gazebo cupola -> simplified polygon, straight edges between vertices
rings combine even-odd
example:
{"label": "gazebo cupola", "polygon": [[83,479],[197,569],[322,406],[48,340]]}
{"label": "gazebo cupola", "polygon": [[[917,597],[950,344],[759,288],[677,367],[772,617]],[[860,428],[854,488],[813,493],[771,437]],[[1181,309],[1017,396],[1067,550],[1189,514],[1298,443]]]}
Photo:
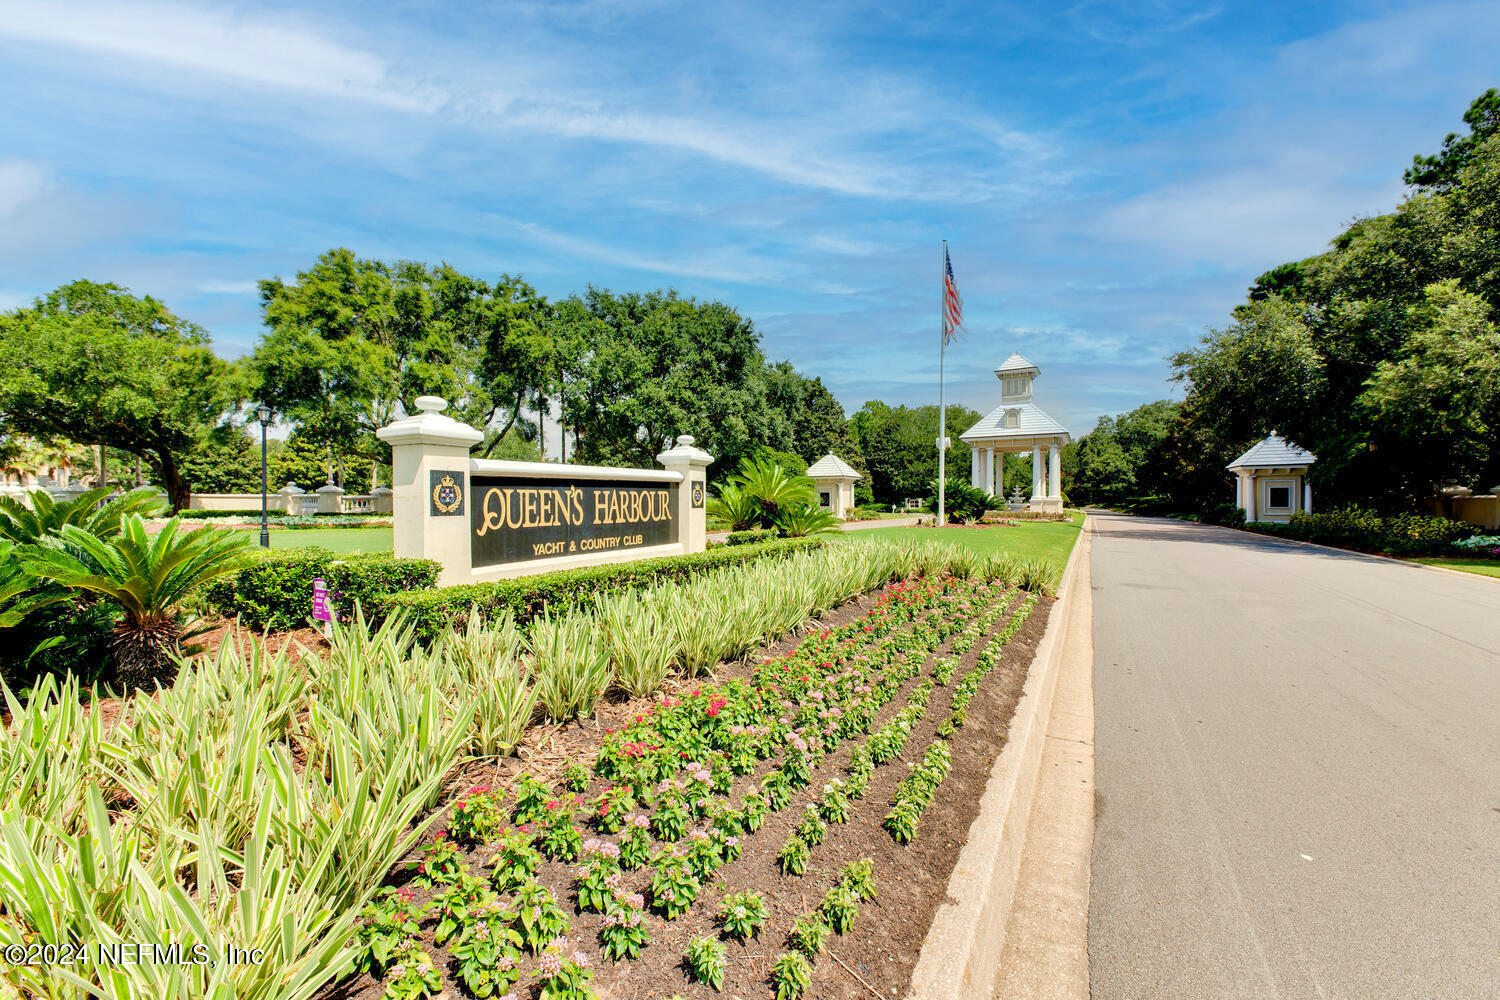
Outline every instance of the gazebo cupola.
{"label": "gazebo cupola", "polygon": [[1026,402],[1032,400],[1032,382],[1041,373],[1035,365],[1018,353],[1014,353],[993,372],[1001,382],[1001,403]]}

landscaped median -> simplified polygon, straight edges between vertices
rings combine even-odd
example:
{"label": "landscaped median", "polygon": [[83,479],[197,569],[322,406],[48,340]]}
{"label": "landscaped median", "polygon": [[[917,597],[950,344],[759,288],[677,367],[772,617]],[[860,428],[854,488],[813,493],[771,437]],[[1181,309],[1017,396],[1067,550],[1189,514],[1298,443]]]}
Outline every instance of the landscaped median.
{"label": "landscaped median", "polygon": [[[275,998],[342,996],[530,995],[562,1000],[609,992],[815,996],[901,993],[998,749],[1051,602],[1025,589],[1018,563],[944,545],[817,545],[590,591],[595,600],[517,620],[504,601],[419,645],[407,610],[393,607],[381,627],[337,626],[329,649],[298,656],[234,642],[182,669],[168,690],[82,709],[76,684],[43,680],[27,703],[9,699],[10,738],[0,745],[0,944],[80,961],[5,964],[3,981],[38,996],[209,996]],[[241,963],[114,963],[115,949],[133,942],[178,944],[186,954],[257,956]]]}

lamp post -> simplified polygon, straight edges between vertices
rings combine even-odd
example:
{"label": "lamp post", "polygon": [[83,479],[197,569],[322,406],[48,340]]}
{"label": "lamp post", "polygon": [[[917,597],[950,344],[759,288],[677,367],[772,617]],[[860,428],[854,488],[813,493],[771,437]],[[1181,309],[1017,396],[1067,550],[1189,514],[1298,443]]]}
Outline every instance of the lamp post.
{"label": "lamp post", "polygon": [[267,430],[272,410],[264,404],[259,404],[256,409],[256,415],[262,430],[262,522],[260,536],[260,547],[269,549],[268,515],[267,449]]}

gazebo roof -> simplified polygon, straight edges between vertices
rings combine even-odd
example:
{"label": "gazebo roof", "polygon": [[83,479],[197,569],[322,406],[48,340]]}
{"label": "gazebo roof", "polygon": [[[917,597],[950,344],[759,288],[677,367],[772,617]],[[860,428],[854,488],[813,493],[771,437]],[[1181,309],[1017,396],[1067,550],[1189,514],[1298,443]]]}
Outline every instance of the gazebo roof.
{"label": "gazebo roof", "polygon": [[1227,466],[1228,470],[1266,468],[1290,468],[1311,466],[1317,459],[1314,454],[1288,441],[1273,430],[1270,435],[1253,446]]}
{"label": "gazebo roof", "polygon": [[[1016,438],[1052,437],[1059,436],[1068,439],[1067,429],[1032,402],[1013,402],[1002,404],[960,435],[962,441]],[[1018,427],[1004,427],[1005,413],[1009,410],[1020,410]]]}
{"label": "gazebo roof", "polygon": [[856,479],[861,478],[859,473],[841,459],[834,455],[827,454],[808,468],[807,474],[810,478],[819,479]]}
{"label": "gazebo roof", "polygon": [[1039,375],[1039,368],[1019,353],[1014,353],[993,371],[998,376],[1028,373],[1034,375]]}

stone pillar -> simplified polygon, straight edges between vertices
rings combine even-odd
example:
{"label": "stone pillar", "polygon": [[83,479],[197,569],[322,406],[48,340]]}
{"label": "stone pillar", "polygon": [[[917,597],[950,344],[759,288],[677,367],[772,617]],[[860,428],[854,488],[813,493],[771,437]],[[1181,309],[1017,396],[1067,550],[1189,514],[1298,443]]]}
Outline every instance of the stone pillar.
{"label": "stone pillar", "polygon": [[345,491],[334,483],[331,477],[325,485],[317,489],[317,513],[322,514],[337,514],[342,513],[342,497]]}
{"label": "stone pillar", "polygon": [[1032,450],[1032,500],[1041,499],[1044,495],[1044,475],[1040,445],[1034,444]]}
{"label": "stone pillar", "polygon": [[1310,485],[1305,475],[1302,478],[1302,491],[1303,495],[1302,512],[1311,513],[1312,509],[1312,497]]}
{"label": "stone pillar", "polygon": [[1245,482],[1247,501],[1245,505],[1247,522],[1257,521],[1257,495],[1258,485],[1256,473],[1252,471],[1247,474]]}
{"label": "stone pillar", "polygon": [[[392,447],[392,473],[393,553],[398,557],[435,559],[440,565],[439,585],[467,583],[472,578],[468,478],[470,449],[484,438],[482,432],[442,414],[448,403],[439,396],[421,396],[414,401],[419,412],[377,430],[377,437]],[[448,476],[458,488],[459,509],[443,512],[433,497],[435,485]]]}
{"label": "stone pillar", "polygon": [[1060,449],[1055,443],[1048,447],[1048,490],[1047,495],[1051,498],[1061,499]]}
{"label": "stone pillar", "polygon": [[982,488],[982,482],[981,471],[982,463],[980,449],[976,446],[971,446],[971,484],[977,489]]}
{"label": "stone pillar", "polygon": [[276,492],[275,497],[280,498],[273,500],[268,499],[268,509],[278,509],[288,514],[294,514],[301,513],[296,509],[297,503],[296,498],[306,493],[293,482],[288,482],[285,486]]}
{"label": "stone pillar", "polygon": [[679,435],[676,440],[676,446],[656,456],[657,461],[667,470],[681,472],[684,478],[679,482],[675,514],[678,519],[679,542],[684,553],[700,552],[706,550],[706,467],[715,460],[709,453],[695,446],[695,438],[690,435]]}

